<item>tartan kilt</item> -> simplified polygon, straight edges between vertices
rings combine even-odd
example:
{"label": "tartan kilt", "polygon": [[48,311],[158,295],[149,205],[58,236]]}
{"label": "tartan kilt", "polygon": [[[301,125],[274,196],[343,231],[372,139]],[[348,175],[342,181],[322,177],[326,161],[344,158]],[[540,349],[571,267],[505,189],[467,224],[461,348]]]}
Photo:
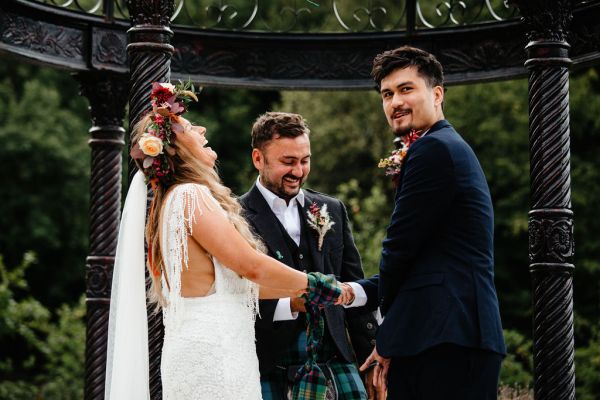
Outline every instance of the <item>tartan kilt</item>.
{"label": "tartan kilt", "polygon": [[[364,384],[360,376],[356,365],[338,359],[335,355],[335,345],[329,340],[325,340],[319,355],[319,360],[327,360],[322,368],[327,376],[333,378],[331,384],[335,386],[337,394],[336,400],[367,400],[368,398]],[[298,366],[298,368],[306,362],[308,356],[306,352],[306,331],[299,333],[298,339],[283,356],[280,363],[269,373],[261,377],[261,387],[263,400],[286,400],[291,398],[292,388],[292,383],[288,366]]]}

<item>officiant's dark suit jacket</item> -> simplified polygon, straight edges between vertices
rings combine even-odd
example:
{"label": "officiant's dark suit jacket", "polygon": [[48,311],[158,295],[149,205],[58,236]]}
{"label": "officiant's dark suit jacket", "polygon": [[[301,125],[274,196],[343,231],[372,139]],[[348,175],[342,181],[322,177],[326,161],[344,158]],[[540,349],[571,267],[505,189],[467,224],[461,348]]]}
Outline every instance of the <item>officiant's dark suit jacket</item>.
{"label": "officiant's dark suit jacket", "polygon": [[[342,202],[332,197],[304,188],[305,198],[304,208],[301,212],[303,228],[307,230],[313,267],[314,271],[335,275],[339,282],[355,281],[364,278],[360,257],[352,237],[346,210]],[[325,319],[328,330],[338,350],[339,356],[348,362],[363,361],[370,353],[373,348],[377,324],[373,316],[365,309],[345,309],[339,305],[325,308]],[[272,322],[277,304],[277,300],[260,300],[260,315],[257,319],[256,324],[257,352],[261,374],[265,374],[273,369],[285,350],[297,340],[298,334],[304,329],[302,313],[296,320]],[[244,215],[254,230],[262,239],[267,246],[269,255],[287,265],[295,268],[294,261],[282,233],[279,221],[256,186],[239,198],[244,210]],[[335,225],[325,234],[322,250],[317,249],[317,232],[306,226],[306,211],[313,202],[322,207],[325,203]],[[346,332],[346,323],[351,339],[351,343]]]}
{"label": "officiant's dark suit jacket", "polygon": [[473,151],[446,120],[436,122],[427,134],[412,144],[405,158],[395,198],[395,206],[383,245],[379,275],[361,282],[368,295],[367,307],[374,308],[380,306],[385,318],[377,333],[377,349],[381,356],[388,357],[412,356],[441,343],[451,343],[472,348],[486,349],[504,355],[505,348],[494,281],[493,232],[493,212],[491,198],[483,171]]}

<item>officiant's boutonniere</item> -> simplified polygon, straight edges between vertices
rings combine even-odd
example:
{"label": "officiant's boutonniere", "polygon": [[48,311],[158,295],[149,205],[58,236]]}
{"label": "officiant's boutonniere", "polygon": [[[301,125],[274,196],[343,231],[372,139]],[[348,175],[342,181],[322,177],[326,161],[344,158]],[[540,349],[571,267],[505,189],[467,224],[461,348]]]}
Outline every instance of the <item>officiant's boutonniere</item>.
{"label": "officiant's boutonniere", "polygon": [[409,148],[416,140],[420,138],[422,131],[411,130],[408,134],[401,137],[402,146],[398,149],[392,151],[390,155],[386,158],[380,160],[378,166],[380,168],[385,168],[385,173],[387,176],[391,176],[395,178],[400,174],[402,163],[407,153]]}
{"label": "officiant's boutonniere", "polygon": [[310,206],[307,213],[309,226],[317,231],[318,235],[318,250],[321,251],[323,243],[324,238],[326,234],[331,228],[335,224],[332,220],[327,210],[327,205],[325,204],[320,208],[314,201]]}

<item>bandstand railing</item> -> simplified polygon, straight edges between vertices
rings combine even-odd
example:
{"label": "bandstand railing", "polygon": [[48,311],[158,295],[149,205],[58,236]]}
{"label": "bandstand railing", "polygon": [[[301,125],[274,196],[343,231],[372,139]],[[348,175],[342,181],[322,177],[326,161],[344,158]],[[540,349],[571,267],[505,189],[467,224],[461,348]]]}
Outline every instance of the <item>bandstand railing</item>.
{"label": "bandstand railing", "polygon": [[[211,29],[229,31],[284,33],[344,33],[406,31],[413,32],[418,30],[469,25],[503,21],[518,17],[517,8],[502,0],[440,1],[417,0],[413,1],[378,0],[363,1],[341,0],[281,0],[276,2],[259,0],[175,0],[173,14],[170,19],[172,26],[183,26],[199,29]],[[29,0],[86,14],[101,16],[107,20],[121,19],[128,20],[130,16],[125,0]]]}

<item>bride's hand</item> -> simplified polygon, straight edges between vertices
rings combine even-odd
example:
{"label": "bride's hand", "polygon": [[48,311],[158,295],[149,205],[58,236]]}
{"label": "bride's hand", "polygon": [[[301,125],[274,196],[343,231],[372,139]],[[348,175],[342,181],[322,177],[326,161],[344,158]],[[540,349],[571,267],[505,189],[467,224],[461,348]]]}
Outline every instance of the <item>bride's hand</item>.
{"label": "bride's hand", "polygon": [[339,284],[333,275],[327,275],[317,272],[312,272],[307,275],[308,279],[308,293],[305,295],[307,302],[314,306],[325,306],[334,305],[342,294],[342,290]]}

